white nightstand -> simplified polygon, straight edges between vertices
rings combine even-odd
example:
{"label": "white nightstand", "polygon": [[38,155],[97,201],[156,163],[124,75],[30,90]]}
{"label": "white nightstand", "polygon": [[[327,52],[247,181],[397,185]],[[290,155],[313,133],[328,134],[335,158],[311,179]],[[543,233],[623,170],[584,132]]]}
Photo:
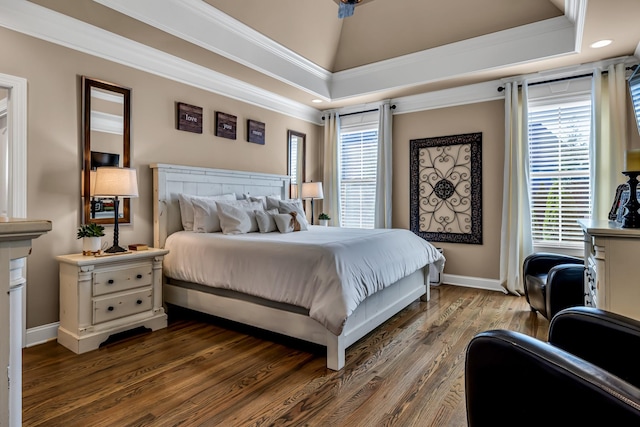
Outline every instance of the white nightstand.
{"label": "white nightstand", "polygon": [[60,267],[60,325],[58,329],[58,342],[76,353],[83,353],[95,349],[111,335],[141,326],[154,330],[167,327],[167,318],[162,303],[162,261],[168,250],[151,248],[147,250],[118,255],[100,256],[84,256],[80,254],[57,256]]}

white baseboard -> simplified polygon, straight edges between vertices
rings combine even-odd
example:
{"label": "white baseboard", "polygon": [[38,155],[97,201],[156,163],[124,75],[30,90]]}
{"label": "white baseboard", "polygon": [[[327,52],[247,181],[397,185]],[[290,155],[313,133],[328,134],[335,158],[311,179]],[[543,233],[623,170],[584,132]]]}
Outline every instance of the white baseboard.
{"label": "white baseboard", "polygon": [[57,333],[59,325],[59,322],[55,322],[50,324],[39,326],[33,328],[27,329],[26,334],[26,338],[25,347],[29,347],[45,343],[49,341],[53,340],[57,338]]}
{"label": "white baseboard", "polygon": [[444,274],[443,277],[442,283],[454,285],[474,288],[497,291],[507,294],[508,292],[500,285],[500,281],[496,279],[489,279],[464,276],[448,274]]}

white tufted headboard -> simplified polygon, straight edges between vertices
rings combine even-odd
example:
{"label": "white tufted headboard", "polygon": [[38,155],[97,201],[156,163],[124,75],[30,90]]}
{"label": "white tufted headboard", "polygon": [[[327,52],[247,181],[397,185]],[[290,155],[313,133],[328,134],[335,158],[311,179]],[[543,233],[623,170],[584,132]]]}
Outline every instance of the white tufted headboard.
{"label": "white tufted headboard", "polygon": [[167,164],[150,164],[153,171],[154,247],[163,249],[166,238],[174,232],[182,230],[178,197],[179,193],[203,196],[211,196],[235,192],[238,198],[242,198],[243,194],[249,194],[253,196],[279,194],[283,198],[289,198],[290,176],[241,171],[195,167]]}

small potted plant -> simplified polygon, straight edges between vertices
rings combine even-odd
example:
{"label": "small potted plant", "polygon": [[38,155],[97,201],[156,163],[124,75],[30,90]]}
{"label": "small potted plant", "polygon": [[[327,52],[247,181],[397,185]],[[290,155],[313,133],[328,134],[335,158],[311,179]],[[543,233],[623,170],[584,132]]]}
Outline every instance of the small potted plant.
{"label": "small potted plant", "polygon": [[320,213],[318,217],[319,223],[319,225],[324,226],[328,226],[329,220],[331,219],[328,214],[324,213]]}
{"label": "small potted plant", "polygon": [[95,223],[81,225],[78,229],[77,234],[77,239],[83,239],[83,255],[94,255],[100,253],[101,249],[101,237],[104,236],[104,227]]}

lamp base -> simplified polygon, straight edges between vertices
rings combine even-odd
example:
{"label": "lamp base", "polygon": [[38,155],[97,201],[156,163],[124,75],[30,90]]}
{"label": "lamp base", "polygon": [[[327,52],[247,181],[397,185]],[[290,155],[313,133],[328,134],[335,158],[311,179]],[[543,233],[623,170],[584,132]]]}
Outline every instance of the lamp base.
{"label": "lamp base", "polygon": [[128,250],[119,246],[115,246],[115,245],[111,247],[104,251],[106,253],[117,253],[128,252]]}

